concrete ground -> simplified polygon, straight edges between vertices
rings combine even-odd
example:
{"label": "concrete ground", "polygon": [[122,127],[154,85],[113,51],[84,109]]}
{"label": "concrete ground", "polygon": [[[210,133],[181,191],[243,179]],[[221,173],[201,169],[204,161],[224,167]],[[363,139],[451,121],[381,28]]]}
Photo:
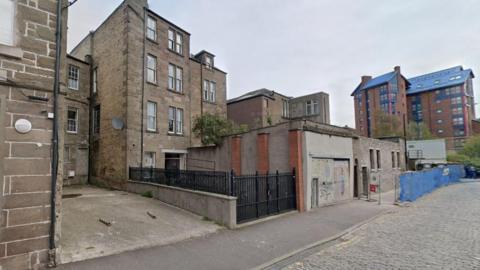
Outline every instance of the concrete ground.
{"label": "concrete ground", "polygon": [[366,221],[382,213],[396,208],[396,206],[388,205],[379,205],[375,202],[369,202],[362,200],[355,200],[350,202],[322,208],[306,213],[298,213],[294,212],[271,220],[234,230],[222,230],[206,236],[159,247],[138,250],[92,260],[63,265],[58,269],[86,269],[90,270],[103,269],[117,270],[122,269],[167,269],[171,270],[180,269],[184,270],[189,269],[201,270],[250,269],[266,263],[318,241],[334,236],[353,226]]}
{"label": "concrete ground", "polygon": [[[203,236],[214,232],[222,228],[210,222],[204,221],[203,218],[180,209],[167,205],[156,200],[125,192],[102,189],[89,186],[73,186],[63,188],[61,234],[60,245],[60,263],[66,263],[115,254],[129,250],[168,244],[194,237]],[[100,223],[99,219],[110,222],[110,226]],[[149,213],[157,218],[152,218]]]}
{"label": "concrete ground", "polygon": [[464,183],[456,184],[441,188],[421,198],[407,207],[388,215],[383,216],[340,239],[335,243],[297,260],[284,267],[274,268],[287,270],[348,269],[455,269],[480,269],[480,197],[480,181],[465,181]]}

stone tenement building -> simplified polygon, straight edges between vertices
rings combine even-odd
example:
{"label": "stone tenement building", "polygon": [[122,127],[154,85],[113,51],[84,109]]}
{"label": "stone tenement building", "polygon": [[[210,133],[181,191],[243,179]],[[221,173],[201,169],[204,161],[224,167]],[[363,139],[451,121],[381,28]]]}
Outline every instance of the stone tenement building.
{"label": "stone tenement building", "polygon": [[330,122],[329,97],[328,93],[320,92],[293,98],[268,89],[263,88],[258,90],[252,91],[236,98],[231,99],[227,101],[227,112],[228,118],[238,125],[245,125],[252,129],[265,127],[297,119],[306,119],[315,122],[329,124]]}
{"label": "stone tenement building", "polygon": [[362,76],[360,83],[351,95],[354,97],[355,122],[357,131],[360,135],[368,137],[375,137],[378,121],[381,113],[393,116],[398,118],[399,125],[397,128],[399,132],[404,133],[407,123],[406,91],[409,86],[409,82],[401,73],[400,67],[396,66],[393,71],[374,78],[371,76]]}
{"label": "stone tenement building", "polygon": [[[0,269],[42,269],[47,265],[49,250],[55,249],[59,234],[59,222],[54,222],[59,216],[62,179],[62,173],[59,169],[57,185],[52,188],[55,179],[52,169],[53,99],[52,94],[54,89],[56,60],[60,60],[59,80],[60,84],[59,109],[58,119],[61,124],[66,113],[62,109],[65,92],[65,52],[61,50],[60,58],[56,59],[56,48],[66,48],[66,23],[63,23],[60,32],[63,38],[59,47],[55,38],[58,0],[1,0],[0,5],[0,125],[1,156],[0,179]],[[62,154],[63,131],[59,132],[60,169],[62,166]],[[56,196],[56,213],[52,212],[52,196]],[[61,21],[67,22],[66,8]],[[68,1],[63,1],[64,7]]]}
{"label": "stone tenement building", "polygon": [[[205,113],[226,115],[226,73],[215,66],[215,56],[207,51],[202,51],[195,55],[190,55],[190,33],[150,10],[146,0],[126,0],[94,31],[84,38],[71,52],[69,73],[69,79],[87,84],[81,78],[90,74],[90,143],[90,180],[122,189],[128,178],[129,167],[185,168],[188,148],[194,146],[200,146],[200,140],[193,135],[191,130],[194,119]],[[84,149],[85,136],[80,132],[88,130],[88,114],[82,104],[86,104],[85,94],[89,92],[81,87],[73,101],[81,106],[71,105],[70,122],[77,121],[78,134],[67,131],[68,143],[76,148],[67,147],[65,151],[70,151],[70,165],[67,163],[65,172],[74,175],[83,175],[86,156]],[[77,93],[75,89],[68,89],[69,93]],[[72,73],[72,65],[78,69]],[[76,166],[76,170],[67,166]]]}
{"label": "stone tenement building", "polygon": [[466,139],[475,133],[472,126],[475,119],[475,113],[474,94],[472,81],[474,75],[471,69],[465,69],[461,66],[456,66],[448,69],[442,70],[408,79],[411,84],[410,88],[407,92],[409,119],[415,123],[424,123],[430,130],[433,135],[440,138],[446,138],[447,150],[457,150],[461,149]]}

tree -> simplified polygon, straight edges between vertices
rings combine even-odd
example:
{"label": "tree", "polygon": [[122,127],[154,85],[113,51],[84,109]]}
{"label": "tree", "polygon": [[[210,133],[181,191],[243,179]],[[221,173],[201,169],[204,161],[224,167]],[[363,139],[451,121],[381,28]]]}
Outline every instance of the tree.
{"label": "tree", "polygon": [[461,163],[468,166],[472,165],[478,168],[480,167],[480,136],[474,136],[476,137],[471,137],[465,144],[463,150],[462,149],[459,153],[453,154],[449,154],[446,159],[450,162]]}
{"label": "tree", "polygon": [[202,115],[195,118],[192,130],[196,137],[201,138],[202,144],[205,145],[220,145],[224,137],[229,135],[241,133],[247,131],[247,127],[243,125],[237,126],[231,121],[221,116],[214,114],[207,114]]}
{"label": "tree", "polygon": [[403,136],[403,130],[401,130],[401,121],[400,116],[387,114],[380,110],[377,110],[374,114],[374,122],[375,126],[373,134],[373,137],[377,138],[386,137]]}
{"label": "tree", "polygon": [[430,129],[422,122],[411,122],[408,124],[407,131],[407,139],[410,140],[424,140],[435,139],[435,136],[431,134]]}

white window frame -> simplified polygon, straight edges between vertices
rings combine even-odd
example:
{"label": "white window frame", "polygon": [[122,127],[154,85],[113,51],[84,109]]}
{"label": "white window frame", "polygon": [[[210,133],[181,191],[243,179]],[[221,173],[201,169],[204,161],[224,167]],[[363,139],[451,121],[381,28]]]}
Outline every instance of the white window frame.
{"label": "white window frame", "polygon": [[[150,167],[155,168],[156,164],[156,152],[151,151],[147,151],[146,153],[145,151],[144,159],[145,163],[145,167]],[[151,164],[149,165],[147,165],[147,160],[149,159],[151,160]]]}
{"label": "white window frame", "polygon": [[179,135],[182,135],[183,133],[183,119],[184,115],[183,113],[183,109],[177,108],[176,107],[175,120],[175,133]]}
{"label": "white window frame", "polygon": [[184,38],[183,34],[175,30],[170,28],[169,30],[168,28],[168,49],[181,55],[183,55],[184,45]]}
{"label": "white window frame", "polygon": [[175,122],[176,108],[171,106],[168,109],[168,129],[167,129],[169,134],[174,134],[175,132]]}
{"label": "white window frame", "polygon": [[[149,39],[153,41],[157,41],[157,21],[153,17],[149,16],[147,18],[147,39]],[[154,25],[149,25],[152,23]]]}
{"label": "white window frame", "polygon": [[[156,132],[157,130],[157,102],[147,101],[147,131],[149,131]],[[153,110],[153,112],[151,112],[150,108],[154,109]]]}
{"label": "white window frame", "polygon": [[180,54],[183,55],[183,49],[184,39],[183,35],[177,32],[176,31],[175,46],[175,51]]}
{"label": "white window frame", "polygon": [[216,100],[216,82],[212,81],[210,81],[209,98],[210,98],[209,101],[214,103]]}
{"label": "white window frame", "polygon": [[319,113],[318,101],[314,100],[307,100],[305,104],[306,107],[305,112],[306,116],[308,116],[315,115]]}
{"label": "white window frame", "polygon": [[[147,82],[156,84],[157,82],[157,59],[154,55],[148,54],[147,57],[146,66],[147,72],[146,77],[147,75]],[[153,74],[153,79],[152,81],[149,74]],[[149,61],[152,60],[153,66],[150,66],[151,62]]]}
{"label": "white window frame", "polygon": [[211,56],[207,55],[205,57],[205,65],[207,69],[213,69],[213,58]]}
{"label": "white window frame", "polygon": [[15,46],[15,28],[16,2],[13,0],[2,0],[0,8],[1,12],[0,29],[0,44],[11,46]]}
{"label": "white window frame", "polygon": [[97,79],[97,69],[96,67],[93,71],[92,80],[93,81],[92,84],[92,90],[95,95],[97,92],[97,84],[98,86]]}
{"label": "white window frame", "polygon": [[68,74],[68,88],[72,90],[79,90],[80,72],[80,71],[79,67],[73,65],[69,65]]}
{"label": "white window frame", "polygon": [[[79,109],[77,108],[72,107],[68,107],[67,112],[67,133],[76,134],[78,133],[79,127]],[[69,112],[70,112],[73,111],[75,112],[75,119],[73,119],[69,118]],[[71,124],[73,120],[73,124],[74,130],[71,130]]]}
{"label": "white window frame", "polygon": [[203,87],[203,99],[204,101],[208,101],[209,95],[209,91],[210,85],[208,80],[204,80]]}

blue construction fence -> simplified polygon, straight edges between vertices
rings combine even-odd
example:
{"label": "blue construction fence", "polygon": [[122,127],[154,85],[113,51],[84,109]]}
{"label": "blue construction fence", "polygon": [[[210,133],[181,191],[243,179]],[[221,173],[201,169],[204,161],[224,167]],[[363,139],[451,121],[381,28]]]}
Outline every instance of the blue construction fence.
{"label": "blue construction fence", "polygon": [[464,165],[448,165],[443,167],[434,168],[430,170],[414,172],[406,172],[400,176],[400,201],[414,201],[420,197],[431,192],[436,189],[449,184],[459,182],[461,178],[465,177]]}

